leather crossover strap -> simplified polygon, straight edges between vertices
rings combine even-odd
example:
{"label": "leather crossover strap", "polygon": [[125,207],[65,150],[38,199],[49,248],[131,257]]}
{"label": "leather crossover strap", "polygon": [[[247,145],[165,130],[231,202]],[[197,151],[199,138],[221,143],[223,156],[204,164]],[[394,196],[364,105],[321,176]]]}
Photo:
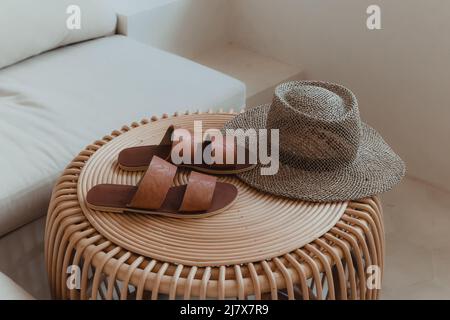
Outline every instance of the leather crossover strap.
{"label": "leather crossover strap", "polygon": [[156,156],[154,156],[144,176],[140,182],[137,190],[131,201],[128,205],[129,207],[143,209],[148,209],[152,210],[160,208],[165,199],[169,189],[172,185],[177,170],[176,166]]}
{"label": "leather crossover strap", "polygon": [[213,176],[207,175],[192,171],[190,175],[188,185],[187,185],[183,200],[179,210],[183,212],[187,212],[202,211],[206,210],[210,208],[214,193],[216,185],[217,178]]}

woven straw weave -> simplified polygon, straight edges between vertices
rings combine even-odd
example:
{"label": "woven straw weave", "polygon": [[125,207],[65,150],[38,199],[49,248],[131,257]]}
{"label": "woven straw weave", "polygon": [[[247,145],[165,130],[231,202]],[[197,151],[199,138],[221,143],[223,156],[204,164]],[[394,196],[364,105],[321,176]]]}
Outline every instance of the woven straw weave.
{"label": "woven straw weave", "polygon": [[258,189],[272,194],[297,199],[320,202],[353,200],[385,192],[401,180],[405,172],[405,166],[403,162],[375,130],[360,120],[357,99],[351,91],[339,85],[329,83],[308,81],[297,82],[293,81],[277,86],[272,104],[250,109],[225,124],[224,130],[229,129],[279,129],[280,169],[276,175],[260,175],[262,165],[258,165],[255,169],[238,175],[241,180]]}

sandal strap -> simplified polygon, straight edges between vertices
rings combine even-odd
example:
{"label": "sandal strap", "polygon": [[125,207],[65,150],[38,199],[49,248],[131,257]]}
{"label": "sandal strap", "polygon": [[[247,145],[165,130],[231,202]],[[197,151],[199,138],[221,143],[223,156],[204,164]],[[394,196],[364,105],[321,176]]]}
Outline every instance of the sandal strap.
{"label": "sandal strap", "polygon": [[159,145],[172,145],[172,135],[176,128],[174,125],[170,125],[167,129]]}
{"label": "sandal strap", "polygon": [[[237,164],[237,144],[233,143],[230,145],[225,142],[227,142],[225,137],[223,137],[221,141],[216,142],[215,148],[213,153],[212,156],[216,156],[216,150],[218,149],[222,149],[222,164],[220,164],[224,166],[229,165],[233,165]],[[227,164],[227,155],[231,153],[233,156],[232,161],[234,161],[230,164]],[[211,142],[212,145],[215,142]]]}
{"label": "sandal strap", "polygon": [[[187,129],[181,128],[175,128],[174,132],[178,138],[178,139],[172,141],[172,150],[177,146],[190,149],[190,154],[192,159],[193,159],[195,152],[195,151],[198,146],[194,144],[194,137],[193,132]],[[182,158],[183,154],[181,151],[180,155]]]}
{"label": "sandal strap", "polygon": [[164,201],[169,190],[172,185],[177,170],[176,166],[156,156],[154,156],[145,174],[139,183],[138,188],[136,192],[128,206],[133,208],[153,210],[160,208]]}
{"label": "sandal strap", "polygon": [[188,185],[187,185],[182,203],[179,209],[181,212],[185,212],[204,211],[210,208],[214,193],[216,185],[217,178],[216,177],[192,171],[190,175]]}
{"label": "sandal strap", "polygon": [[[208,146],[214,142],[208,141],[204,141],[199,144],[194,144],[194,137],[192,132],[186,129],[178,128],[174,128],[172,132],[174,132],[177,130],[185,130],[183,131],[178,131],[178,136],[183,138],[180,140],[176,140],[172,142],[172,149],[179,145],[190,149],[191,160],[190,164],[194,164],[194,160],[195,154],[197,148],[201,148],[202,160],[204,149]],[[225,137],[223,137],[222,141],[217,142],[214,151],[216,151],[217,148],[222,149],[222,165],[226,165],[227,153],[233,153],[233,161],[232,165],[236,164],[237,160],[237,146],[235,142],[231,146],[227,145]],[[183,156],[182,152],[179,156]],[[170,161],[170,155],[168,160]],[[213,157],[215,153],[214,152]]]}

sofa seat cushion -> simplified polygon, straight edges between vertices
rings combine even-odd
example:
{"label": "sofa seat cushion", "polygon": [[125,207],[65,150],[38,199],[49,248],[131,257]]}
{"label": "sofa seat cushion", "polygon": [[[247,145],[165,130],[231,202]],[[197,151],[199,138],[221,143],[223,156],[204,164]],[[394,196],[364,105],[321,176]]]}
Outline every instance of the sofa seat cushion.
{"label": "sofa seat cushion", "polygon": [[0,272],[0,300],[33,300],[34,298],[18,285],[5,275],[4,274]]}
{"label": "sofa seat cushion", "polygon": [[61,48],[41,55],[4,69],[0,71],[0,175],[2,179],[0,186],[0,236],[24,224],[45,214],[54,182],[67,164],[86,145],[125,124],[155,115],[187,110],[217,108],[241,108],[245,102],[245,85],[239,81],[185,59],[151,47],[122,36],[116,35]]}

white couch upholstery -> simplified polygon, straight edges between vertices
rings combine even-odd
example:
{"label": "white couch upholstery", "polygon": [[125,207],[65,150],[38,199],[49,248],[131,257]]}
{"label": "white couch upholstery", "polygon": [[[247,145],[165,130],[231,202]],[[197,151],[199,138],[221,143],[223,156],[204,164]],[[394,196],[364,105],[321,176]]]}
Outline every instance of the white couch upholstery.
{"label": "white couch upholstery", "polygon": [[115,33],[117,20],[116,15],[108,0],[18,0],[0,0],[0,41],[1,45],[0,56],[0,68],[7,66],[27,58],[58,47]]}
{"label": "white couch upholstery", "polygon": [[[18,263],[0,263],[15,271],[9,275],[23,285],[26,278],[19,279],[24,260],[37,256],[36,249],[28,250],[29,244],[11,243],[10,239],[19,239],[27,232],[26,226],[37,219],[42,229],[42,218],[46,213],[52,187],[56,179],[66,165],[83,147],[113,130],[142,118],[185,110],[241,108],[245,103],[245,85],[239,81],[188,60],[140,43],[120,35],[113,35],[56,49],[0,69],[0,176],[2,180],[0,184],[0,259],[7,259],[13,250],[16,254]],[[16,232],[21,237],[11,237],[11,232]],[[33,270],[43,270],[41,265]]]}
{"label": "white couch upholstery", "polygon": [[244,105],[245,87],[241,82],[190,61],[145,45],[125,37],[116,35],[61,48],[41,55],[4,69],[0,70],[0,145],[3,153],[0,159],[0,175],[2,179],[0,194],[0,236],[44,214],[47,206],[52,185],[66,164],[86,145],[121,126],[146,117],[190,109],[225,108],[239,108]]}
{"label": "white couch upholstery", "polygon": [[22,288],[20,287],[13,281],[8,277],[2,273],[0,271],[0,300],[33,300],[33,297]]}
{"label": "white couch upholstery", "polygon": [[44,254],[44,249],[45,216],[31,222],[15,230],[0,238],[0,271],[15,281],[17,285],[22,287],[33,296],[39,299],[51,299],[48,283],[48,279],[46,275],[46,270]]}

